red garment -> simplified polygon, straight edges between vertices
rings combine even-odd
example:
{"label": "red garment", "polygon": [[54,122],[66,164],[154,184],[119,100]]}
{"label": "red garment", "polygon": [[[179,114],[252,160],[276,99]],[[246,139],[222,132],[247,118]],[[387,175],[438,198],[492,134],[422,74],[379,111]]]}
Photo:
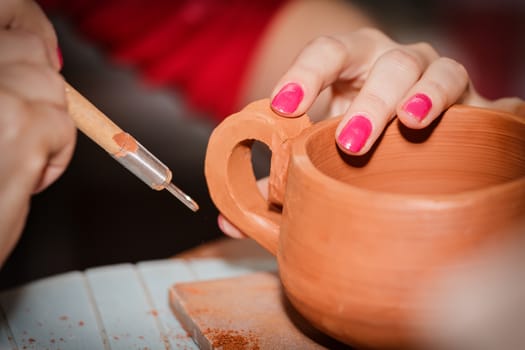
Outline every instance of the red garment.
{"label": "red garment", "polygon": [[116,61],[136,66],[147,81],[153,85],[174,87],[181,91],[190,103],[202,110],[210,112],[219,120],[233,112],[239,95],[243,76],[250,61],[253,52],[267,25],[285,0],[262,0],[258,1],[236,0],[39,0],[46,12],[60,11],[69,17],[81,34],[100,45]]}

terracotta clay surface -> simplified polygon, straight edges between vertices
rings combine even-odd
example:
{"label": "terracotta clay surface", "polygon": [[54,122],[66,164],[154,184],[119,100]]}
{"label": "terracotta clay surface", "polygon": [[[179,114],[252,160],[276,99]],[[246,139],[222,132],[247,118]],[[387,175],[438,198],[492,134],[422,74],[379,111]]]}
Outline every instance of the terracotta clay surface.
{"label": "terracotta clay surface", "polygon": [[272,256],[269,252],[265,250],[253,240],[243,239],[232,239],[226,236],[213,241],[204,243],[191,249],[182,252],[176,255],[175,258],[191,259],[202,258],[212,258],[235,259],[246,259],[271,258]]}
{"label": "terracotta clay surface", "polygon": [[[433,303],[420,304],[421,296],[431,291],[424,289],[441,273],[453,273],[462,260],[488,244],[524,230],[506,230],[508,226],[522,225],[525,217],[525,122],[515,116],[500,112],[464,106],[453,106],[432,126],[423,130],[408,130],[394,119],[370,153],[360,157],[349,156],[339,151],[334,140],[335,129],[340,119],[331,119],[309,126],[308,117],[282,118],[270,109],[268,99],[253,103],[240,112],[225,119],[213,132],[207,149],[205,172],[210,194],[217,207],[233,224],[277,256],[280,276],[287,296],[295,308],[318,329],[346,343],[362,347],[384,349],[407,349],[417,346],[418,334],[417,322],[423,314],[432,313]],[[281,212],[267,202],[257,190],[250,160],[250,144],[255,139],[266,143],[272,151],[271,187],[276,194],[270,198],[283,206]]]}
{"label": "terracotta clay surface", "polygon": [[173,286],[170,291],[170,302],[173,310],[183,326],[202,349],[242,350],[287,349],[351,349],[322,334],[311,326],[293,310],[283,296],[279,278],[274,274],[261,272],[238,277],[198,282],[179,283]]}

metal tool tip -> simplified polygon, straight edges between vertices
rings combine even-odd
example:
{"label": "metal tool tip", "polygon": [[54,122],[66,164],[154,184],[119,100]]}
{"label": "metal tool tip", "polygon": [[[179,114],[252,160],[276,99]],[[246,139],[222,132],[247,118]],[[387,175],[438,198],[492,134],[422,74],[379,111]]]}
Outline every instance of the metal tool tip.
{"label": "metal tool tip", "polygon": [[184,204],[190,209],[194,212],[198,211],[199,210],[199,206],[190,196],[185,193],[172,183],[171,183],[166,186],[167,190]]}

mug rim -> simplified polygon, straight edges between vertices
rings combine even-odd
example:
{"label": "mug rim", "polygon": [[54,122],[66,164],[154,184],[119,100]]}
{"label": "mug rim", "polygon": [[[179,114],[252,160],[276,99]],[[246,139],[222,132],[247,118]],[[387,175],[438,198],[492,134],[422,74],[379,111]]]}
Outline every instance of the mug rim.
{"label": "mug rim", "polygon": [[[302,169],[303,175],[323,187],[330,186],[338,186],[338,190],[353,195],[360,195],[365,197],[371,195],[383,197],[385,199],[400,200],[400,199],[418,202],[420,204],[427,203],[434,206],[438,203],[446,203],[450,206],[450,202],[459,203],[466,201],[471,201],[477,198],[498,193],[506,193],[521,185],[525,185],[525,174],[515,179],[474,189],[459,191],[460,192],[438,194],[432,193],[426,194],[400,193],[383,191],[360,187],[337,179],[325,173],[313,164],[308,154],[307,145],[312,136],[321,129],[333,127],[333,124],[337,124],[343,117],[339,116],[327,119],[314,124],[302,132],[296,140],[301,140],[301,142],[294,142],[291,157],[291,161],[294,165]],[[505,118],[512,122],[516,122],[525,126],[525,119],[508,112],[479,107],[457,104],[447,109],[444,113],[446,113],[450,110],[455,111],[477,111],[493,117],[501,118]]]}

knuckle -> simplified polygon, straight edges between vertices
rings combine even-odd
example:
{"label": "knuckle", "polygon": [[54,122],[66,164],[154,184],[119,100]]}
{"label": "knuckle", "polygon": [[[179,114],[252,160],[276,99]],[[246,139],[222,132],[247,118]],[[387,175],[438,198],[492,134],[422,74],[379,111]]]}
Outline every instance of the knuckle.
{"label": "knuckle", "polygon": [[64,81],[61,75],[50,67],[24,62],[17,62],[19,63],[10,64],[8,69],[5,70],[0,67],[0,74],[2,81],[0,88],[3,88],[5,92],[24,100],[28,103],[33,102],[42,102],[51,103],[59,106],[65,109],[66,103]]}
{"label": "knuckle", "polygon": [[445,67],[449,70],[452,75],[453,76],[457,77],[463,81],[468,82],[469,78],[468,72],[464,65],[451,58],[445,57],[440,58],[440,59]]}
{"label": "knuckle", "polygon": [[413,71],[422,71],[423,65],[421,61],[417,55],[400,48],[395,48],[386,52],[380,59],[381,60],[395,66],[399,69],[406,72]]}
{"label": "knuckle", "polygon": [[65,108],[66,104],[65,95],[64,81],[60,74],[52,68],[47,66],[43,67],[32,67],[33,71],[33,80],[34,84],[33,88],[40,91],[39,95],[47,102],[51,103],[56,104]]}
{"label": "knuckle", "polygon": [[362,96],[361,96],[366,103],[364,104],[367,105],[374,106],[375,111],[376,110],[385,111],[390,111],[393,109],[385,98],[379,94],[373,91],[363,91],[361,92]]}
{"label": "knuckle", "polygon": [[346,47],[340,40],[333,36],[324,35],[317,38],[312,41],[311,46],[314,46],[322,52],[332,54],[340,55],[344,55],[346,51]]}
{"label": "knuckle", "polygon": [[315,66],[314,65],[303,62],[297,64],[296,69],[298,71],[299,71],[303,79],[311,79],[314,81],[322,81],[323,79],[323,75],[321,71]]}
{"label": "knuckle", "polygon": [[357,30],[356,29],[356,33],[357,33],[373,40],[380,42],[388,42],[392,40],[385,34],[381,31],[376,28],[370,27],[364,27]]}
{"label": "knuckle", "polygon": [[415,44],[414,43],[414,48],[422,53],[430,56],[435,58],[440,56],[439,55],[435,48],[429,43],[424,41],[423,41]]}
{"label": "knuckle", "polygon": [[46,51],[47,49],[46,44],[42,37],[34,33],[26,31],[22,34],[23,38],[24,44],[28,50],[31,50],[32,55],[38,54],[38,56],[44,56],[46,55]]}

